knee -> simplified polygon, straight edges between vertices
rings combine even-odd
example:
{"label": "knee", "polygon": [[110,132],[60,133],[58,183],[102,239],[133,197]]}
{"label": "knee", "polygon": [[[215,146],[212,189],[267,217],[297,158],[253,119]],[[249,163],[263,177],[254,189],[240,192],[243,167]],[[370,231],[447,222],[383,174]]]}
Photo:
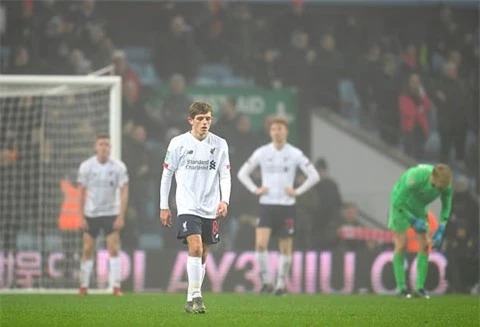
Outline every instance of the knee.
{"label": "knee", "polygon": [[83,247],[83,259],[91,259],[91,258],[93,254],[93,244],[89,244],[85,243]]}
{"label": "knee", "polygon": [[426,244],[420,244],[419,246],[418,253],[420,253],[427,254],[429,251],[429,246]]}
{"label": "knee", "polygon": [[203,248],[201,244],[193,243],[195,244],[189,244],[189,255],[195,257],[203,257]]}
{"label": "knee", "polygon": [[265,245],[261,244],[256,244],[256,252],[263,252],[267,251],[267,247]]}
{"label": "knee", "polygon": [[403,254],[404,253],[406,252],[406,243],[404,242],[400,242],[395,244],[394,252]]}

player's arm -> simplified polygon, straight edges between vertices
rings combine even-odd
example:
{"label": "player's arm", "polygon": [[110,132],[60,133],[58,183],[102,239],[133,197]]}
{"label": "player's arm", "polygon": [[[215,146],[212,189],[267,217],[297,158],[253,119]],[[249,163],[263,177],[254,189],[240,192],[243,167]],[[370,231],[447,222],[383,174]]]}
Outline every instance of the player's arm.
{"label": "player's arm", "polygon": [[79,213],[81,221],[80,222],[80,227],[83,231],[88,229],[88,225],[85,218],[84,212],[85,198],[87,179],[88,173],[87,175],[87,170],[85,164],[82,163],[79,168],[78,173],[77,179],[78,187],[78,193]]}
{"label": "player's arm", "polygon": [[225,217],[227,213],[228,209],[228,205],[230,201],[231,189],[231,179],[230,164],[228,146],[226,142],[224,144],[224,151],[220,163],[218,174],[219,174],[220,192],[221,197],[220,202],[217,208],[217,216]]}
{"label": "player's arm", "polygon": [[452,204],[453,194],[451,184],[447,189],[442,192],[440,197],[442,206],[440,220],[439,225],[432,237],[434,244],[433,244],[435,248],[439,248],[441,245],[443,239],[443,235],[445,231],[446,225],[450,217]]}
{"label": "player's arm", "polygon": [[251,174],[259,164],[260,150],[261,149],[257,149],[246,162],[242,165],[237,174],[237,177],[242,184],[253,194],[260,194],[259,191],[263,188],[260,188],[255,184],[251,178]]}
{"label": "player's arm", "polygon": [[297,164],[300,169],[307,177],[305,181],[296,189],[294,191],[295,196],[300,196],[311,188],[320,181],[320,177],[317,171],[311,163],[309,159],[302,153]]}
{"label": "player's arm", "polygon": [[168,147],[166,155],[164,160],[160,188],[160,219],[163,226],[170,227],[172,222],[170,209],[169,208],[169,196],[171,187],[171,183],[174,173],[178,166],[178,150],[175,143],[175,139],[172,139]]}
{"label": "player's arm", "polygon": [[114,224],[114,229],[119,230],[123,228],[125,220],[125,215],[128,203],[129,193],[129,181],[127,169],[123,163],[122,169],[119,175],[118,185],[120,185],[120,211]]}

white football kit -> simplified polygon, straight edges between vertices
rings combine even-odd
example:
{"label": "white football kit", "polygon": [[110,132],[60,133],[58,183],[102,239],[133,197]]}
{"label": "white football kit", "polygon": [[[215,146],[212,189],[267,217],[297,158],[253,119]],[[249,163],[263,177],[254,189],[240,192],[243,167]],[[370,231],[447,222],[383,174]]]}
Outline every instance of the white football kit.
{"label": "white football kit", "polygon": [[221,200],[229,204],[231,186],[230,165],[227,142],[218,136],[209,132],[206,138],[201,141],[188,132],[173,138],[170,142],[164,162],[160,191],[160,209],[169,209],[168,201],[172,177],[174,173],[177,185],[176,200],[178,215],[191,214],[204,218],[215,219],[217,206]]}
{"label": "white football kit", "polygon": [[252,180],[250,176],[251,172],[258,166],[260,166],[262,182],[261,186],[268,188],[268,192],[260,197],[259,203],[266,205],[280,205],[287,206],[296,204],[295,197],[289,196],[284,189],[289,188],[293,188],[297,169],[298,168],[308,177],[301,186],[295,190],[297,196],[303,194],[320,180],[319,174],[301,150],[287,143],[278,151],[274,146],[272,142],[256,149],[248,160],[241,167],[237,175],[239,179],[250,192],[254,193],[258,187]]}
{"label": "white football kit", "polygon": [[96,156],[92,156],[80,164],[77,181],[85,187],[86,191],[86,196],[84,204],[84,215],[89,218],[105,216],[117,216],[120,212],[120,188],[129,182],[126,165],[120,160],[109,158],[107,162],[103,163],[99,162]]}

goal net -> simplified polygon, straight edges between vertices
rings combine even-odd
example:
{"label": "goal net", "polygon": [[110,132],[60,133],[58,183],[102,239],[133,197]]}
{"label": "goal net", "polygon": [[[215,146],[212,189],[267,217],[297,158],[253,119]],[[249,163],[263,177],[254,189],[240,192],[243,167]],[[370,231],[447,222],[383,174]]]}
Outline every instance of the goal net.
{"label": "goal net", "polygon": [[79,222],[78,189],[76,183],[77,171],[80,163],[93,154],[93,144],[96,134],[109,132],[112,139],[112,156],[119,158],[121,154],[121,77],[65,76],[22,76],[0,75],[0,291],[15,289],[47,290],[74,289],[78,287],[79,262],[82,246]]}

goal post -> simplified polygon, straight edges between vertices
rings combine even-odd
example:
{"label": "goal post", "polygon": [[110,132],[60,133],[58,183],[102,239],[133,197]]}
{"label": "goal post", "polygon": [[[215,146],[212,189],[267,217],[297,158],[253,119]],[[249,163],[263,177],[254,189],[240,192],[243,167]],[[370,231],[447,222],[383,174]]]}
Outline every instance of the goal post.
{"label": "goal post", "polygon": [[[0,293],[13,289],[35,291],[47,290],[52,291],[72,290],[78,287],[79,262],[81,251],[81,234],[78,229],[79,220],[78,195],[76,181],[78,168],[81,162],[94,154],[93,143],[97,134],[109,132],[112,144],[112,157],[121,158],[121,76],[76,76],[0,75]],[[107,278],[102,270],[92,281],[97,283],[98,288],[102,288]]]}

